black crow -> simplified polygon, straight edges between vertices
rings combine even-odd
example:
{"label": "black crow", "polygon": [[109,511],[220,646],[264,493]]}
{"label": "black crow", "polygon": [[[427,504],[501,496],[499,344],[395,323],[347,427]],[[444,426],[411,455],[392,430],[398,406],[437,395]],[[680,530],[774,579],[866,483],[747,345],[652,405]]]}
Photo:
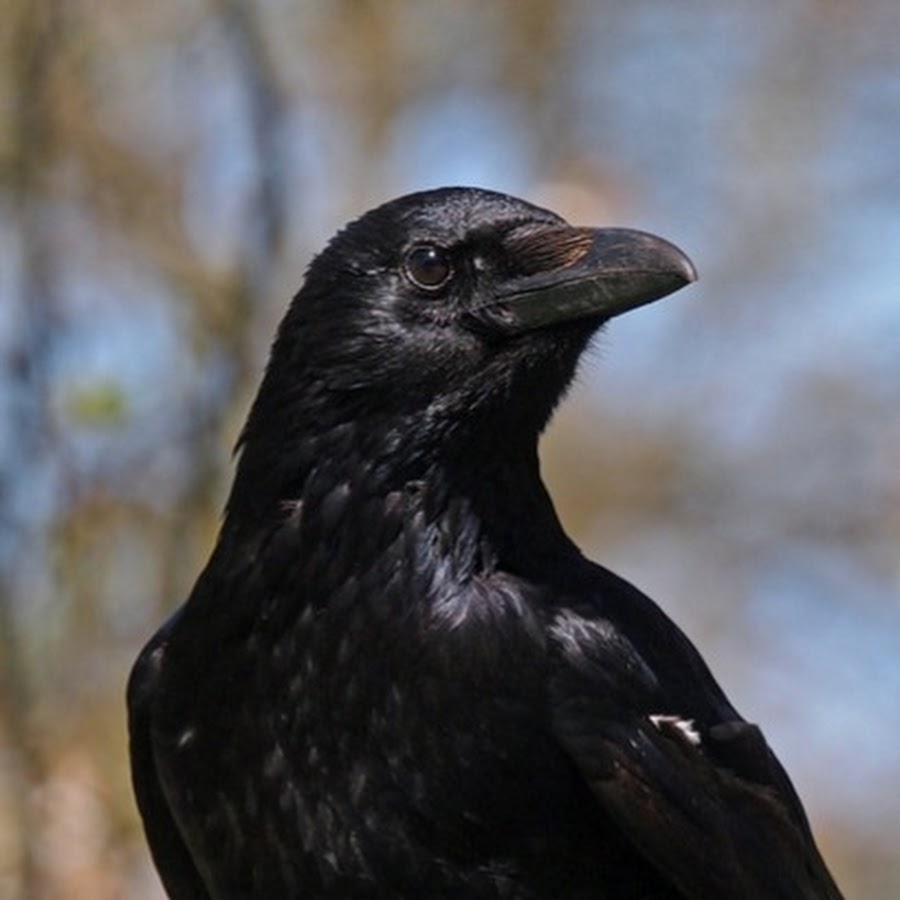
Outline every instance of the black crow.
{"label": "black crow", "polygon": [[584,558],[564,532],[540,476],[536,443],[592,335],[611,317],[674,291],[696,278],[688,258],[661,238],[631,230],[578,228],[550,212],[502,194],[450,187],[403,197],[371,211],[339,233],[313,263],[278,332],[265,376],[239,443],[240,457],[217,545],[188,600],[153,637],[135,664],[128,691],[133,782],[152,853],[169,896],[181,900],[414,900],[605,900],[839,898],[790,782],[756,726],[741,720],[686,637],[647,597],[617,576]]}

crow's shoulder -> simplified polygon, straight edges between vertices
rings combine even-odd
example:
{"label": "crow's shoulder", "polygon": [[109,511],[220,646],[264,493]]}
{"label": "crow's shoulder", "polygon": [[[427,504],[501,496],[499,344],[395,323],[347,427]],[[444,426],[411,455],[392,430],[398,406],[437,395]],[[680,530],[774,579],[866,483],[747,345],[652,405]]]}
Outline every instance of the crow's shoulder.
{"label": "crow's shoulder", "polygon": [[690,641],[648,598],[619,578],[599,568],[594,571],[593,588],[565,599],[557,608],[548,628],[551,665],[549,692],[551,730],[574,761],[596,800],[647,858],[687,898],[836,898],[840,897],[816,849],[802,807],[787,776],[758,727],[743,720],[728,701]]}
{"label": "crow's shoulder", "polygon": [[155,749],[155,734],[154,711],[165,660],[167,638],[171,624],[171,619],[145,647],[134,664],[128,681],[127,692],[128,724],[133,786],[153,858],[169,897],[173,900],[209,900],[209,895],[174,817],[160,780]]}

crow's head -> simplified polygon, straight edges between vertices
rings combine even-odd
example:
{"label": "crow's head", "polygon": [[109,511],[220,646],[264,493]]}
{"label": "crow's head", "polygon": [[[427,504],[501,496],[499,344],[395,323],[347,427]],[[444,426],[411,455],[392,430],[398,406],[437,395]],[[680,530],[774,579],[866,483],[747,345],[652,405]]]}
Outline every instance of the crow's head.
{"label": "crow's head", "polygon": [[436,444],[487,436],[493,446],[520,439],[533,442],[571,379],[579,357],[592,334],[609,318],[675,291],[696,278],[691,263],[676,247],[657,237],[632,230],[575,228],[553,213],[505,195],[473,188],[447,188],[414,194],[386,203],[345,227],[310,265],[306,278],[280,328],[268,370],[243,438],[245,456],[255,440],[298,439],[365,422],[366,433],[402,432]]}

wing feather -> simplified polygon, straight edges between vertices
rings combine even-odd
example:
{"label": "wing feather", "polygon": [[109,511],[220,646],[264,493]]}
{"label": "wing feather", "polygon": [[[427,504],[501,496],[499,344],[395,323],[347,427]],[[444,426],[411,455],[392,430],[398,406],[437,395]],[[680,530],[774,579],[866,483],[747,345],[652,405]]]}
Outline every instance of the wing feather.
{"label": "wing feather", "polygon": [[139,656],[130,675],[127,692],[129,738],[133,787],[153,859],[170,900],[212,900],[175,821],[159,780],[153,744],[153,701],[165,650],[164,640],[158,635]]}
{"label": "wing feather", "polygon": [[650,649],[643,653],[612,620],[586,616],[583,608],[579,618],[570,609],[562,612],[555,632],[557,651],[550,692],[552,731],[578,767],[593,795],[638,850],[686,899],[715,900],[725,897],[747,900],[840,900],[840,894],[819,855],[799,801],[788,778],[757,727],[742,720],[730,706],[694,649],[670,622],[679,640],[667,646],[665,660]]}

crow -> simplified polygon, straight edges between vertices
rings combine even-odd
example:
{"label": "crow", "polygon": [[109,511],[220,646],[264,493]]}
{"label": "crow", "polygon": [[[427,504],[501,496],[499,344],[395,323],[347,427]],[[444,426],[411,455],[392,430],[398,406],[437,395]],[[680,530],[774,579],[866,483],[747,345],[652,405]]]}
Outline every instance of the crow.
{"label": "crow", "polygon": [[540,475],[537,441],[593,336],[612,317],[677,290],[696,278],[688,257],[663,239],[634,230],[575,228],[554,213],[502,194],[471,188],[445,188],[401,197],[367,213],[340,232],[313,262],[278,331],[267,368],[239,442],[236,473],[215,547],[190,596],[142,650],[127,685],[133,786],[154,862],[173,900],[489,900],[761,900],[841,897],[815,845],[801,802],[758,727],[739,717],[690,641],[654,603],[626,581],[584,557],[563,530]]}

